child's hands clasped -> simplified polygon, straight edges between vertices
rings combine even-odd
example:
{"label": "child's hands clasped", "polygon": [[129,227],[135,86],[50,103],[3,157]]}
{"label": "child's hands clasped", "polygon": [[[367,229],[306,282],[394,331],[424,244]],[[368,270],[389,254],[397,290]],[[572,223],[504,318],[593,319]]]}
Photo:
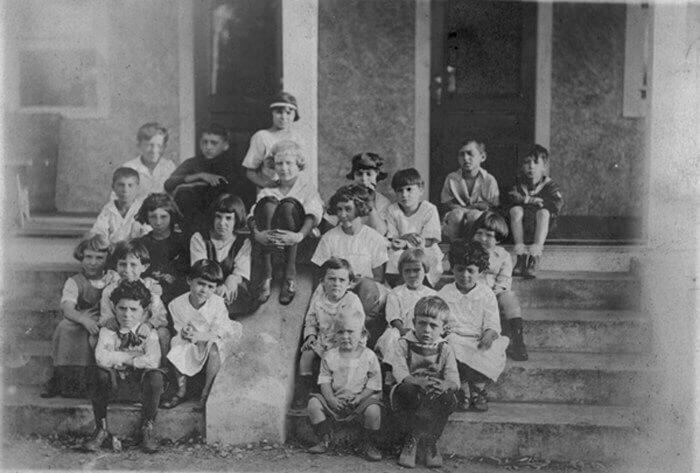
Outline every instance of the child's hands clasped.
{"label": "child's hands clasped", "polygon": [[482,335],[479,340],[478,348],[488,350],[496,339],[499,337],[499,334],[495,331],[491,329],[487,329]]}
{"label": "child's hands clasped", "polygon": [[184,327],[181,331],[181,336],[184,340],[192,342],[193,341],[193,336],[195,335],[196,331],[196,330],[193,325],[189,324],[188,325]]}
{"label": "child's hands clasped", "polygon": [[406,241],[410,246],[415,247],[422,247],[424,243],[424,239],[420,234],[416,233],[409,233],[401,236],[401,240]]}

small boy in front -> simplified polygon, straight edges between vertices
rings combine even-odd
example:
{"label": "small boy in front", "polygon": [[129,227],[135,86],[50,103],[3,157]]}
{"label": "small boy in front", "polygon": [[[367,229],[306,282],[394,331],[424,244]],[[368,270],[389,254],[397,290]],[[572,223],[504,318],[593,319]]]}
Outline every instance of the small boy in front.
{"label": "small boy in front", "polygon": [[[535,144],[532,149],[523,159],[518,182],[509,193],[511,204],[510,212],[511,226],[517,259],[512,275],[534,278],[538,269],[545,241],[550,230],[554,227],[557,216],[563,206],[563,198],[558,185],[549,177],[549,154],[546,148]],[[533,242],[528,252],[524,243],[526,237]]]}
{"label": "small boy in front", "polygon": [[110,436],[107,424],[107,409],[110,399],[141,403],[141,448],[149,454],[158,450],[154,432],[154,423],[163,389],[163,373],[158,369],[161,355],[157,334],[144,324],[147,317],[147,309],[151,301],[150,291],[139,281],[123,281],[112,293],[111,300],[116,309],[117,329],[101,328],[95,354],[97,366],[94,372],[92,400],[96,429],[91,438],[82,445],[86,451],[98,451]]}
{"label": "small boy in front", "polygon": [[338,421],[350,421],[362,417],[364,429],[364,443],[362,450],[365,458],[369,461],[379,461],[382,457],[375,445],[376,437],[381,425],[381,374],[379,362],[374,352],[362,344],[364,328],[364,314],[357,312],[342,312],[334,319],[334,327],[336,347],[326,351],[323,357],[318,381],[321,393],[311,393],[307,408],[310,420],[320,442],[309,449],[309,453],[325,453],[330,443],[330,436],[332,429],[329,416]]}
{"label": "small boy in front", "polygon": [[242,166],[240,160],[229,153],[229,133],[223,126],[213,123],[205,126],[201,131],[199,143],[200,155],[186,160],[178,166],[164,184],[165,191],[171,194],[183,216],[184,233],[188,237],[198,231],[207,231],[209,222],[206,212],[213,201],[220,195],[226,193],[238,195],[248,209],[255,201],[255,189],[245,176],[245,170]]}
{"label": "small boy in front", "polygon": [[144,244],[139,240],[128,242],[122,242],[118,243],[113,253],[113,258],[116,263],[116,270],[120,279],[105,287],[102,293],[100,304],[100,317],[98,323],[100,327],[116,328],[116,308],[111,299],[112,292],[124,281],[140,281],[149,291],[151,295],[150,302],[146,310],[146,317],[142,329],[147,328],[157,334],[160,344],[163,360],[165,367],[165,358],[170,348],[171,335],[168,326],[166,310],[161,300],[162,290],[161,286],[152,278],[141,278],[142,274],[148,269],[150,262],[150,256]]}
{"label": "small boy in front", "polygon": [[464,237],[462,233],[467,226],[475,221],[483,211],[497,207],[499,203],[499,190],[496,178],[481,167],[487,156],[485,144],[475,139],[469,139],[462,142],[458,154],[460,169],[447,175],[442,190],[440,198],[444,213],[442,230],[444,235],[451,241]]}
{"label": "small boy in front", "polygon": [[473,226],[474,232],[471,239],[481,243],[489,254],[489,266],[484,272],[484,281],[492,290],[496,296],[501,322],[506,324],[506,331],[510,338],[511,342],[506,352],[508,357],[516,361],[525,361],[529,358],[523,339],[523,322],[520,304],[515,293],[511,290],[513,262],[508,251],[497,244],[508,236],[508,227],[506,222],[497,212],[485,211]]}
{"label": "small boy in front", "polygon": [[99,214],[90,232],[92,234],[103,234],[112,244],[122,241],[126,241],[143,236],[151,230],[150,226],[139,223],[135,218],[143,202],[138,198],[140,178],[138,171],[127,167],[120,167],[113,172],[112,187],[115,198],[105,205]]}
{"label": "small boy in front", "polygon": [[405,425],[408,431],[398,462],[403,467],[414,468],[418,444],[423,439],[426,449],[426,467],[442,467],[442,459],[437,444],[447,422],[449,415],[456,409],[457,403],[455,393],[459,387],[459,377],[457,365],[453,350],[441,336],[450,313],[448,305],[438,296],[427,296],[418,300],[414,308],[413,329],[398,341],[389,357],[397,384],[391,393],[392,405],[398,410],[403,412]]}

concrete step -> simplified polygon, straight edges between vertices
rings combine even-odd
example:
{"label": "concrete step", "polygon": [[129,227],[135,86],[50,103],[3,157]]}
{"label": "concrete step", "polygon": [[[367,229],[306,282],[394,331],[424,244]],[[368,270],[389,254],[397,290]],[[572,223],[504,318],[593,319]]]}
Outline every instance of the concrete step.
{"label": "concrete step", "polygon": [[2,371],[2,380],[4,384],[15,385],[42,386],[50,379],[53,371],[52,352],[52,342],[48,340],[24,340],[22,341],[11,341],[3,347]]}
{"label": "concrete step", "polygon": [[[452,413],[439,443],[442,454],[455,454],[466,457],[477,456],[516,457],[527,456],[563,460],[582,460],[617,461],[627,459],[647,441],[645,434],[647,421],[642,414],[642,409],[626,406],[596,406],[565,404],[527,403],[505,403],[491,402],[489,411],[484,413]],[[316,441],[304,410],[295,410],[288,413],[290,437],[304,444],[311,444]],[[358,442],[361,430],[350,424],[342,424],[336,427],[333,438],[336,443]],[[382,421],[390,443],[398,444],[401,440],[400,424],[397,418],[390,413]]]}
{"label": "concrete step", "polygon": [[[628,272],[634,267],[633,262],[644,250],[643,245],[595,245],[591,244],[575,245],[547,244],[540,262],[542,271],[567,271],[574,269],[581,271],[608,272]],[[511,254],[515,263],[514,245],[502,245]],[[443,254],[448,254],[450,244],[440,244]]]}
{"label": "concrete step", "polygon": [[[513,278],[512,287],[524,308],[558,308],[594,310],[603,309],[632,309],[637,307],[640,299],[640,280],[630,273],[612,272],[608,273],[576,271],[540,271],[535,279]],[[451,274],[445,274],[435,287],[439,288],[455,280]]]}
{"label": "concrete step", "polygon": [[[67,399],[58,397],[49,399],[42,399],[39,395],[39,387],[18,386],[5,383],[3,390],[3,405],[4,409],[3,424],[3,431],[24,435],[31,434],[49,435],[69,433],[89,435],[94,428],[94,419],[90,401],[86,399]],[[195,435],[205,435],[205,415],[193,412],[194,401],[188,401],[173,409],[160,409],[156,422],[157,437],[175,441]],[[113,403],[108,408],[108,425],[111,432],[118,436],[135,436],[140,426],[140,408],[134,405]]]}
{"label": "concrete step", "polygon": [[528,348],[540,351],[557,351],[603,353],[639,353],[648,351],[651,344],[651,320],[636,310],[592,310],[527,308],[523,309],[524,329],[524,338]]}
{"label": "concrete step", "polygon": [[651,368],[648,359],[636,354],[608,354],[545,352],[530,351],[529,361],[517,362],[508,359],[505,369],[497,383],[486,387],[491,400],[505,402],[531,402],[610,405],[620,405],[641,404],[648,399],[649,394],[645,388]]}
{"label": "concrete step", "polygon": [[50,340],[57,325],[63,319],[60,310],[45,310],[37,311],[15,310],[6,310],[0,322],[0,329],[6,336],[6,340],[10,338],[18,340]]}

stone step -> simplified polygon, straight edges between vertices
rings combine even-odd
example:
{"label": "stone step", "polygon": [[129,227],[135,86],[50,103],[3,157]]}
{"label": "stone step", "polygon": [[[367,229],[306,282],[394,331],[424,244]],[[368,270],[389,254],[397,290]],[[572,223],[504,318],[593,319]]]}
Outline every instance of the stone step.
{"label": "stone step", "polygon": [[[3,405],[4,409],[3,424],[3,431],[22,435],[33,434],[47,435],[71,433],[89,435],[94,428],[94,420],[91,403],[88,399],[68,399],[57,397],[43,400],[39,395],[39,387],[19,386],[5,383],[3,390]],[[205,415],[193,412],[194,401],[188,401],[173,409],[160,409],[156,422],[157,437],[175,441],[198,435],[205,435]],[[134,405],[112,403],[108,410],[108,427],[114,435],[125,437],[137,435],[140,424],[140,408]]]}
{"label": "stone step", "polygon": [[530,351],[529,360],[519,362],[508,360],[504,371],[499,378],[498,382],[487,387],[490,400],[505,402],[531,402],[610,405],[622,405],[639,404],[648,399],[648,393],[645,388],[651,367],[647,358],[636,354],[603,354]]}
{"label": "stone step", "polygon": [[[451,415],[439,444],[442,455],[513,457],[529,456],[561,460],[578,460],[617,461],[627,459],[647,441],[645,434],[647,421],[643,416],[641,409],[627,406],[598,406],[567,404],[529,403],[507,403],[491,402],[489,412],[456,412]],[[316,441],[304,410],[295,410],[288,413],[290,437],[304,444],[311,444]],[[342,424],[334,431],[334,441],[339,443],[358,442],[361,430],[349,424]],[[383,418],[383,426],[390,443],[399,443],[401,439],[399,422],[393,416]]]}
{"label": "stone step", "polygon": [[[630,273],[611,272],[607,273],[579,271],[540,271],[535,279],[513,278],[512,288],[519,298],[522,308],[540,308],[595,309],[632,309],[637,307],[639,302],[641,285],[639,279]],[[452,274],[444,274],[436,285],[438,289],[454,280]]]}
{"label": "stone step", "polygon": [[4,348],[2,364],[2,380],[4,384],[14,385],[41,386],[47,382],[51,377],[53,371],[52,352],[52,344],[51,340],[23,340],[19,342],[15,341],[11,341]]}
{"label": "stone step", "polygon": [[[567,271],[574,269],[581,271],[608,272],[628,272],[634,268],[633,262],[644,250],[643,245],[595,245],[591,244],[575,245],[547,244],[540,262],[541,269],[547,271]],[[514,245],[502,245],[511,254],[515,263]],[[444,254],[448,253],[450,244],[441,244],[440,246]]]}
{"label": "stone step", "polygon": [[606,353],[639,353],[648,351],[651,344],[651,319],[634,310],[592,310],[527,308],[523,309],[524,329],[524,338],[528,348],[543,351],[556,351]]}

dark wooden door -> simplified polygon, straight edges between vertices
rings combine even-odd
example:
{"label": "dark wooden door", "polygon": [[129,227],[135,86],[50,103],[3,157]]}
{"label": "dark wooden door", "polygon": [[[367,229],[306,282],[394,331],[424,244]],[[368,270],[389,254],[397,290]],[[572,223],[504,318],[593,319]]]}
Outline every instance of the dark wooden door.
{"label": "dark wooden door", "polygon": [[194,20],[195,24],[195,110],[197,127],[208,121],[214,121],[229,128],[232,134],[231,151],[235,157],[242,159],[247,150],[250,137],[257,130],[271,126],[271,115],[268,107],[271,96],[280,90],[282,81],[281,10],[280,0],[204,0],[195,2]]}
{"label": "dark wooden door", "polygon": [[446,174],[458,168],[457,154],[461,140],[473,137],[486,143],[487,159],[482,166],[495,176],[501,189],[502,199],[506,191],[515,182],[518,158],[534,141],[534,111],[537,4],[521,2],[461,0],[434,0],[432,8],[432,70],[430,194],[433,202],[439,202],[439,196]]}

